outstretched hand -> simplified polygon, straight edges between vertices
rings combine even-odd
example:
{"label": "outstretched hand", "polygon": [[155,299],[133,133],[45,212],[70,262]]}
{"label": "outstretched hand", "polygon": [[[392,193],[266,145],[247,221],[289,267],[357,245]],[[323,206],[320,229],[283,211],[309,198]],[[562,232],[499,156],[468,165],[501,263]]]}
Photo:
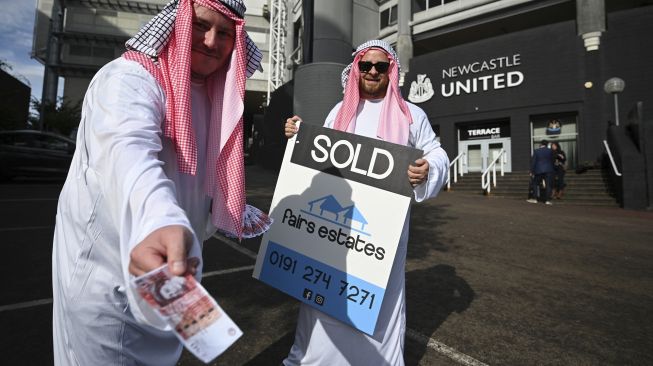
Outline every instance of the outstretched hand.
{"label": "outstretched hand", "polygon": [[410,164],[407,172],[409,181],[413,187],[415,187],[421,184],[425,181],[428,176],[429,168],[429,164],[427,160],[420,158],[415,161],[414,164]]}
{"label": "outstretched hand", "polygon": [[196,257],[187,261],[187,254],[192,245],[193,241],[191,232],[185,227],[180,225],[172,225],[160,228],[149,234],[145,239],[135,246],[131,252],[130,257],[129,269],[130,273],[136,276],[140,276],[167,263],[169,267],[171,274],[178,276],[190,273],[194,274],[199,261]]}
{"label": "outstretched hand", "polygon": [[296,134],[298,130],[298,125],[297,127],[296,122],[301,122],[301,118],[300,117],[296,115],[292,117],[287,119],[285,125],[284,133],[287,138],[291,138]]}

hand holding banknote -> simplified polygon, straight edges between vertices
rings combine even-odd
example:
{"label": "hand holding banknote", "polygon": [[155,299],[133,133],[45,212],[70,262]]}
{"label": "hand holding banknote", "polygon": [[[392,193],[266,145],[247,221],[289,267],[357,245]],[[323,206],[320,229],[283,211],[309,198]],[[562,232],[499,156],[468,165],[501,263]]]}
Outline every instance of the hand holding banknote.
{"label": "hand holding banknote", "polygon": [[129,269],[130,273],[136,276],[140,276],[167,263],[169,267],[171,274],[178,276],[188,273],[194,274],[197,262],[191,263],[187,267],[187,254],[193,242],[192,235],[190,231],[185,227],[180,225],[170,225],[158,229],[149,234],[145,239],[135,246],[130,255],[130,260]]}

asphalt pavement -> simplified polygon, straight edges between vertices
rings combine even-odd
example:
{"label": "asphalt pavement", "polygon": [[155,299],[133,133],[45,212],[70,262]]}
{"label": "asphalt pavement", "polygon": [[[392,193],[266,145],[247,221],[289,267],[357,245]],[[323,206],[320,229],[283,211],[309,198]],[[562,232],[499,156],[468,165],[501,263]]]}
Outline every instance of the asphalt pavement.
{"label": "asphalt pavement", "polygon": [[[455,192],[443,192],[435,199],[413,206],[410,237],[406,268],[407,326],[405,358],[407,365],[653,365],[653,258],[653,213],[609,208],[562,205],[548,206],[501,198],[470,196]],[[0,240],[5,256],[0,275],[6,279],[4,291],[0,292],[0,323],[2,327],[0,363],[4,365],[52,365],[51,324],[51,242],[57,198],[62,183],[55,181],[17,181],[0,184]],[[297,301],[250,277],[259,241],[252,239],[239,244],[218,236],[205,243],[205,285],[244,332],[244,336],[211,365],[279,365],[292,343],[298,306]],[[276,180],[276,173],[251,165],[246,168],[249,202],[263,209],[269,208]],[[191,354],[184,353],[178,365],[202,365]]]}

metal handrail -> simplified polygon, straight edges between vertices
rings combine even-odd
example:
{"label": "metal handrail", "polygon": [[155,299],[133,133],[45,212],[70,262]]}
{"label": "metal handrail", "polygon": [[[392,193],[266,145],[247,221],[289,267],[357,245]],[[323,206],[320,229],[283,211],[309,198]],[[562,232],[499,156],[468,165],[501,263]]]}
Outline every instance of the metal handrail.
{"label": "metal handrail", "polygon": [[[447,179],[447,190],[450,190],[451,185],[451,175],[452,177],[451,171],[452,165],[453,167],[453,171],[454,183],[458,183],[457,182],[458,171],[460,171],[460,174],[461,178],[464,174],[463,164],[464,165],[466,164],[465,160],[461,158],[467,154],[463,152],[450,162],[449,167],[449,173]],[[460,165],[460,169],[459,170],[458,165]]]}
{"label": "metal handrail", "polygon": [[489,194],[491,190],[490,184],[490,180],[489,175],[490,169],[492,169],[493,181],[493,186],[496,187],[496,166],[498,161],[501,160],[500,168],[500,172],[501,176],[504,176],[504,166],[507,162],[507,156],[506,151],[502,148],[497,156],[482,174],[482,190]]}
{"label": "metal handrail", "polygon": [[609,146],[607,141],[603,139],[603,143],[606,150],[608,154],[613,170],[616,176],[622,176],[622,175],[618,170],[616,166],[616,164],[613,157]]}
{"label": "metal handrail", "polygon": [[[302,62],[302,46],[300,45],[292,51],[292,53],[288,56],[291,61],[293,65],[300,65]],[[293,66],[288,65],[291,67]]]}

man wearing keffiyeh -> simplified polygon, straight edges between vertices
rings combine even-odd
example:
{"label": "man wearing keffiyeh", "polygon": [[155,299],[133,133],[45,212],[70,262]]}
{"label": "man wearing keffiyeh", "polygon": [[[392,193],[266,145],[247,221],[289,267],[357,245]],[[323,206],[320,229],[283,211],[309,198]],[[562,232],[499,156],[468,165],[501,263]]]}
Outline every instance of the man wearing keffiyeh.
{"label": "man wearing keffiyeh", "polygon": [[[424,156],[407,167],[407,178],[414,188],[415,200],[419,202],[435,196],[446,181],[449,163],[449,159],[437,140],[427,117],[422,109],[404,100],[400,93],[398,84],[400,68],[399,60],[393,48],[385,41],[373,40],[360,45],[353,54],[355,60],[342,72],[342,82],[344,89],[343,101],[337,104],[328,115],[324,125],[330,128],[417,148],[424,151]],[[406,217],[374,334],[369,336],[309,306],[301,304],[294,343],[287,358],[283,361],[283,365],[404,365],[403,352],[405,332],[405,276],[404,272],[410,216],[409,211]],[[285,134],[290,139],[297,131],[300,117],[294,116],[286,121]]]}
{"label": "man wearing keffiyeh", "polygon": [[143,306],[129,285],[129,280],[167,263],[173,274],[194,273],[200,278],[202,261],[186,261],[191,257],[201,258],[201,244],[217,230],[243,238],[244,196],[243,119],[245,80],[260,67],[261,54],[244,30],[244,5],[242,0],[173,0],[134,37],[127,42],[127,52],[101,69],[92,80],[84,99],[76,151],[58,205],[53,251],[53,330],[55,365],[174,365],[180,356],[181,344],[147,306]]}

